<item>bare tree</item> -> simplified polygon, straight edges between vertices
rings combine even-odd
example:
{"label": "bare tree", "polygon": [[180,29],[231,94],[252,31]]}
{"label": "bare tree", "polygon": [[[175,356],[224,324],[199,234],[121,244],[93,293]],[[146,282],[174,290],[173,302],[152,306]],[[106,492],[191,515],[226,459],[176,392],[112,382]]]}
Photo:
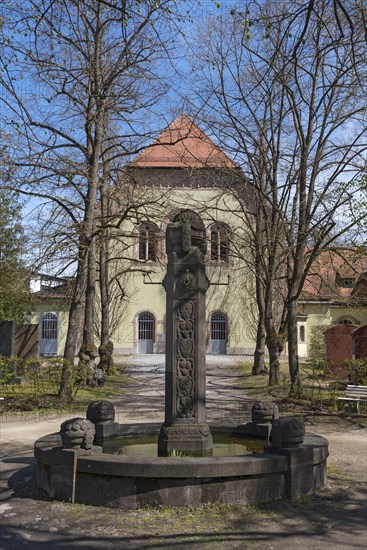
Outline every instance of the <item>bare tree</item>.
{"label": "bare tree", "polygon": [[128,299],[130,275],[145,273],[147,267],[136,259],[135,248],[136,235],[129,228],[138,226],[143,222],[148,222],[152,219],[158,219],[165,204],[167,191],[158,193],[140,186],[130,172],[128,165],[123,172],[118,159],[113,163],[109,160],[103,160],[103,171],[100,188],[100,212],[97,218],[98,233],[97,242],[99,253],[98,269],[97,269],[99,288],[98,303],[100,307],[100,314],[95,322],[100,339],[99,354],[100,358],[99,367],[108,374],[113,370],[113,349],[112,336],[120,324],[122,311],[121,305]]}
{"label": "bare tree", "polygon": [[[240,12],[233,11],[231,19],[219,18],[210,20],[206,33],[200,35],[200,49],[196,53],[196,78],[200,78],[199,99],[206,122],[242,167],[247,180],[251,182],[256,193],[258,204],[254,246],[262,250],[257,259],[256,274],[262,282],[258,295],[260,309],[265,307],[265,320],[272,375],[272,363],[277,367],[279,353],[288,337],[289,369],[293,391],[298,385],[297,324],[297,305],[299,296],[311,265],[320,252],[355,226],[356,220],[351,214],[353,207],[351,179],[357,187],[358,176],[366,167],[366,133],[365,74],[366,44],[358,10],[348,12],[352,27],[342,9],[335,20],[335,1],[315,0],[311,9],[303,9],[300,3],[278,2],[250,3]],[[276,320],[274,313],[274,295],[282,292],[284,308]],[[343,34],[339,29],[343,21]]]}
{"label": "bare tree", "polygon": [[168,20],[172,20],[173,1],[148,1],[143,3],[94,0],[31,0],[23,5],[7,7],[1,30],[1,40],[3,55],[1,59],[1,76],[3,112],[7,122],[14,126],[16,137],[11,145],[17,153],[15,161],[19,169],[17,185],[21,193],[43,200],[51,201],[67,214],[71,221],[76,242],[77,256],[76,280],[70,308],[68,330],[64,355],[65,361],[60,393],[64,397],[69,397],[71,389],[71,366],[74,362],[81,325],[83,329],[82,359],[90,366],[93,380],[94,362],[97,353],[94,342],[94,320],[96,273],[96,239],[99,229],[96,219],[99,208],[101,169],[105,158],[112,160],[138,150],[138,144],[147,134],[140,113],[148,111],[168,89],[162,78],[157,77],[167,56]]}

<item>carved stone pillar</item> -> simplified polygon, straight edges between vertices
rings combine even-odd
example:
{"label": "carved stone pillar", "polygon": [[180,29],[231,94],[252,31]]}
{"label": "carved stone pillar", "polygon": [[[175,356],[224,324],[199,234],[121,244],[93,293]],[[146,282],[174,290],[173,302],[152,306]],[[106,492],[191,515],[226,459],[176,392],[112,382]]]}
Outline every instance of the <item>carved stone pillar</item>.
{"label": "carved stone pillar", "polygon": [[187,209],[179,213],[168,227],[166,235],[166,246],[168,257],[167,273],[163,283],[166,291],[166,377],[165,400],[165,421],[161,428],[158,443],[158,455],[165,456],[174,450],[185,453],[210,454],[212,447],[212,438],[206,420],[205,395],[206,383],[206,329],[205,296],[210,283],[205,273],[205,255],[206,245],[204,225],[197,214]]}

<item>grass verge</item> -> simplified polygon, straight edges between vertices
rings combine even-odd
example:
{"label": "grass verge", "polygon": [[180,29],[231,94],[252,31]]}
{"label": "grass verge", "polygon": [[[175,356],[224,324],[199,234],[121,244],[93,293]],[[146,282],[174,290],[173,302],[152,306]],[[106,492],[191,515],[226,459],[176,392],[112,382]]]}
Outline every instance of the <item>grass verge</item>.
{"label": "grass verge", "polygon": [[[248,362],[240,363],[241,377],[241,383],[246,392],[249,397],[254,397],[256,400],[273,401],[277,403],[281,411],[297,412],[338,413],[337,398],[345,396],[345,385],[336,377],[325,375],[323,371],[313,367],[311,363],[306,362],[300,363],[300,375],[301,387],[299,397],[295,398],[289,396],[291,386],[287,363],[281,363],[279,375],[280,377],[280,384],[275,386],[269,386],[267,374],[253,376],[252,371],[252,363]],[[366,414],[367,410],[367,406],[360,404],[360,411],[361,415]],[[349,414],[348,410],[343,410],[339,413],[343,415]]]}

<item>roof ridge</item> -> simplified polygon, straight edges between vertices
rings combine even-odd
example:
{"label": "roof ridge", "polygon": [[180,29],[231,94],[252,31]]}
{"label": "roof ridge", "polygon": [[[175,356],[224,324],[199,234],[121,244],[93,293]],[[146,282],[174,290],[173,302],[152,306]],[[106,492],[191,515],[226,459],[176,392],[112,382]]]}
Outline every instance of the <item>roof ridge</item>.
{"label": "roof ridge", "polygon": [[159,135],[153,142],[149,145],[132,161],[131,166],[138,167],[150,167],[201,168],[207,167],[222,168],[234,168],[237,166],[207,134],[185,113],[184,113],[175,118]]}

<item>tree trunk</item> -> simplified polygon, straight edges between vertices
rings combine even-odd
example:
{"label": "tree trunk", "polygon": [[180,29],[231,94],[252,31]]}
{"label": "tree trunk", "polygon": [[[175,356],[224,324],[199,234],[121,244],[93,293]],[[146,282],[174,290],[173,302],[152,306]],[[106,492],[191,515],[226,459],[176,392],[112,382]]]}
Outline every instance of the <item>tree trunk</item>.
{"label": "tree trunk", "polygon": [[263,212],[259,204],[257,206],[256,227],[254,247],[255,259],[255,269],[256,275],[255,279],[256,287],[256,299],[258,311],[258,319],[256,341],[256,346],[254,356],[254,362],[252,370],[252,374],[255,375],[267,373],[267,370],[265,364],[265,352],[266,338],[265,317],[266,313],[265,298],[265,293],[263,283],[263,267],[264,269],[263,259],[261,256],[261,251],[263,243],[263,232],[264,226],[263,221]]}
{"label": "tree trunk", "polygon": [[298,340],[297,327],[297,300],[291,300],[288,305],[288,319],[287,323],[288,335],[288,359],[291,384],[290,395],[293,397],[299,397],[301,389],[299,374]]}
{"label": "tree trunk", "polygon": [[79,258],[77,274],[69,312],[68,327],[63,359],[64,358],[59,391],[59,397],[64,400],[70,400],[72,396],[72,373],[74,366],[78,343],[81,331],[85,304],[85,292],[87,280],[87,251],[85,245],[79,245],[79,252],[80,256]]}
{"label": "tree trunk", "polygon": [[109,280],[108,269],[108,235],[106,231],[102,235],[102,240],[100,246],[100,265],[99,269],[100,285],[101,309],[101,342],[98,350],[100,357],[99,367],[107,374],[111,373],[114,365],[113,358],[113,345],[110,339],[110,321],[109,317],[110,313],[109,308],[109,293],[108,284]]}
{"label": "tree trunk", "polygon": [[256,346],[254,356],[254,362],[252,370],[252,374],[255,375],[267,373],[267,370],[265,364],[265,350],[266,340],[265,317],[265,309],[264,294],[262,285],[259,280],[259,277],[257,277],[256,282],[256,292],[258,311],[258,320],[256,340]]}
{"label": "tree trunk", "polygon": [[254,362],[252,370],[252,374],[255,375],[262,374],[266,374],[268,371],[265,365],[265,354],[266,336],[265,327],[263,319],[259,318],[257,332],[256,343],[256,347],[254,355]]}
{"label": "tree trunk", "polygon": [[271,323],[267,330],[267,334],[266,341],[269,353],[269,386],[280,385],[280,378],[279,374],[280,362],[279,357],[280,349],[278,333],[277,332]]}
{"label": "tree trunk", "polygon": [[[114,365],[113,360],[113,344],[110,340],[110,318],[109,295],[109,271],[108,267],[109,247],[109,232],[108,227],[102,227],[99,254],[99,282],[101,305],[101,339],[98,351],[100,357],[99,368],[107,374],[111,374]],[[106,158],[103,163],[103,175],[100,187],[100,195],[101,213],[102,225],[107,220],[110,213],[108,193],[108,183],[110,175],[110,162]]]}
{"label": "tree trunk", "polygon": [[283,351],[286,338],[286,324],[282,321],[278,332],[275,328],[271,317],[269,316],[266,320],[266,342],[269,353],[269,385],[280,385],[280,355]]}
{"label": "tree trunk", "polygon": [[[88,244],[88,273],[86,293],[86,302],[83,335],[83,343],[79,354],[80,360],[80,366],[86,368],[86,382],[88,386],[97,386],[96,360],[98,356],[98,352],[94,342],[95,318],[96,261],[96,221],[97,197],[100,184],[100,166],[103,142],[107,124],[104,100],[100,97],[94,98],[90,97],[86,125],[88,160],[88,190],[86,198],[86,213],[84,229]],[[101,23],[101,5],[97,4],[97,21],[93,43],[94,47],[93,55],[94,59],[93,68],[91,75],[91,88],[100,91],[102,87],[103,62],[102,57],[102,39],[103,31]]]}
{"label": "tree trunk", "polygon": [[81,368],[86,369],[86,384],[91,387],[97,385],[96,364],[96,360],[98,356],[98,352],[94,342],[95,318],[95,298],[96,276],[96,239],[94,235],[90,242],[88,257],[88,269],[86,295],[84,324],[83,329],[83,342],[79,354]]}

